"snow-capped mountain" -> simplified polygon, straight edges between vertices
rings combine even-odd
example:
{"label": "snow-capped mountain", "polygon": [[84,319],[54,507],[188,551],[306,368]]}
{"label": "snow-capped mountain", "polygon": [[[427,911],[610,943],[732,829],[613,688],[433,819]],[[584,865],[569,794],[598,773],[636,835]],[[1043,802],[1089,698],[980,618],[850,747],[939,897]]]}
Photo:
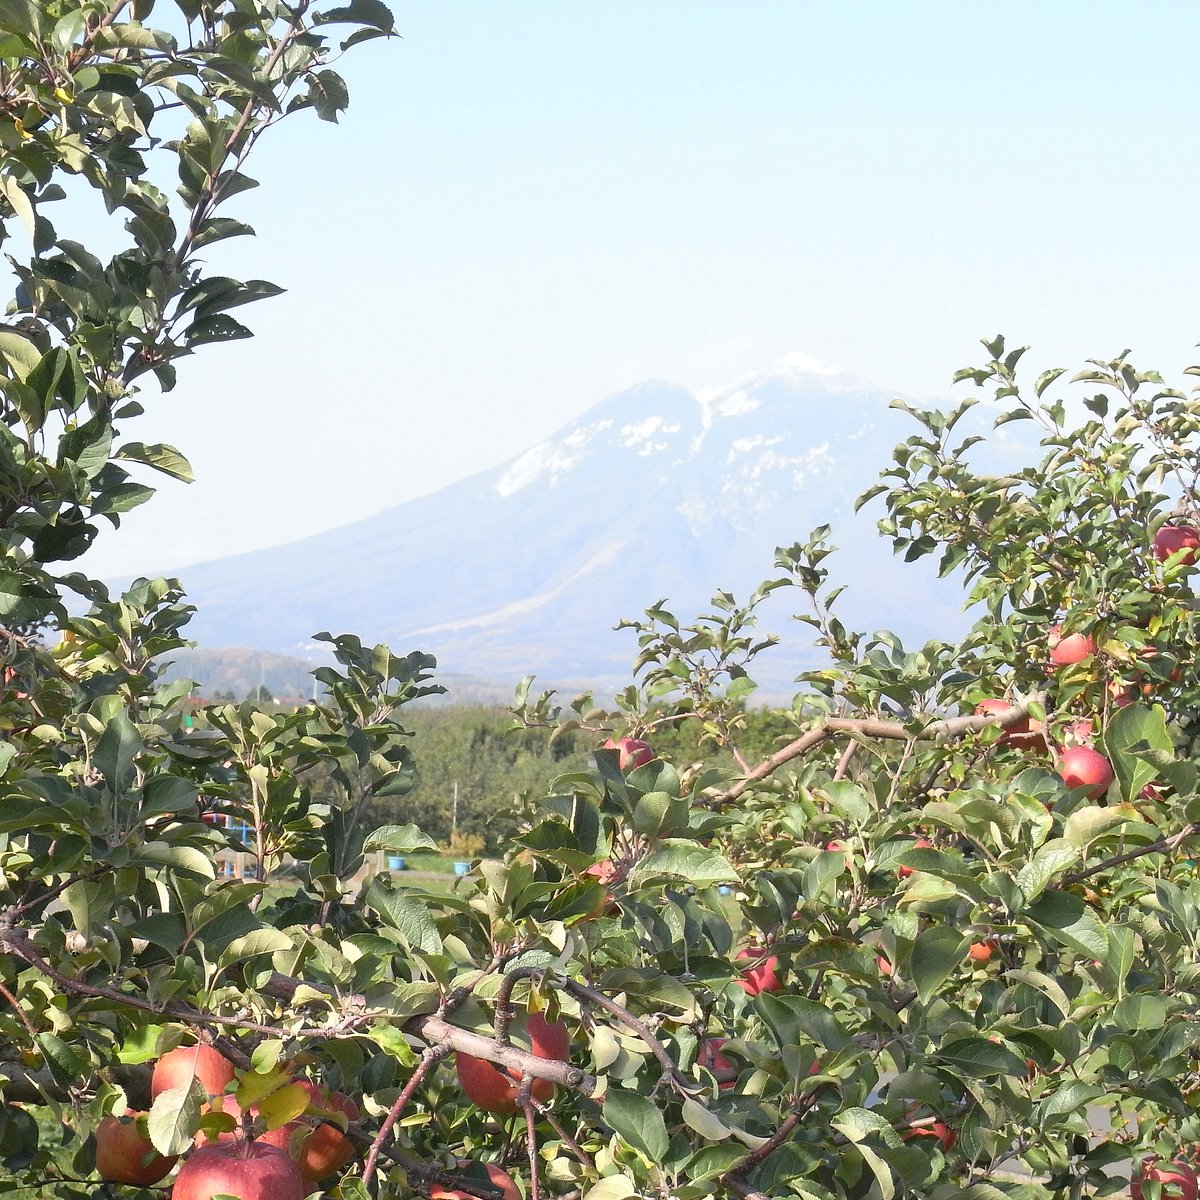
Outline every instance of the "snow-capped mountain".
{"label": "snow-capped mountain", "polygon": [[[555,683],[605,687],[626,681],[637,650],[633,634],[612,627],[662,599],[684,621],[702,610],[718,588],[742,596],[773,572],[774,547],[805,538],[813,527],[828,523],[842,552],[829,561],[839,579],[852,585],[838,608],[846,621],[869,629],[889,627],[916,641],[962,627],[959,593],[932,580],[932,570],[898,564],[875,529],[879,506],[853,514],[854,499],[890,460],[892,447],[917,429],[912,420],[888,408],[891,396],[864,382],[797,357],[727,387],[696,394],[669,382],[649,381],[609,397],[554,436],[497,468],[347,526],[279,547],[202,564],[180,573],[198,612],[190,633],[203,646],[246,646],[296,654],[320,652],[310,639],[314,631],[353,632],[402,652],[417,649],[435,653],[445,671],[514,683],[528,672]],[[806,628],[787,619],[805,603],[797,589],[783,589],[774,597],[764,629],[784,635],[786,644],[761,659],[763,688],[778,696],[808,662]]]}

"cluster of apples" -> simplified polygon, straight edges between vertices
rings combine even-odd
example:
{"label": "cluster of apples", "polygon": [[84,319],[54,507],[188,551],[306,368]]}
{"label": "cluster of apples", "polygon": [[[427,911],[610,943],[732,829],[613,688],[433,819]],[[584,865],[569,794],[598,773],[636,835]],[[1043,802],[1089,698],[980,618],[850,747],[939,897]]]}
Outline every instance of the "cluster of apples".
{"label": "cluster of apples", "polygon": [[[1103,794],[1112,782],[1113,772],[1109,759],[1086,742],[1092,732],[1092,722],[1076,722],[1071,731],[1072,742],[1063,746],[1058,754],[1057,769],[1059,775],[1069,788],[1086,787],[1088,796],[1094,798]],[[1070,666],[1086,660],[1096,654],[1097,646],[1091,634],[1078,632],[1063,636],[1056,624],[1048,632],[1049,660],[1054,667]],[[1042,723],[1027,716],[1007,727],[998,739],[999,743],[1021,749],[1041,748],[1047,744]],[[1006,700],[986,699],[977,706],[976,713],[991,715],[1004,711],[1010,706]]]}
{"label": "cluster of apples", "polygon": [[[305,1079],[293,1080],[309,1093],[308,1114],[249,1139],[239,1131],[223,1131],[212,1141],[197,1133],[195,1149],[186,1155],[171,1187],[171,1200],[210,1200],[213,1195],[227,1195],[240,1200],[303,1200],[314,1183],[341,1168],[354,1157],[354,1146],[341,1128],[323,1119],[342,1113],[350,1121],[360,1116],[355,1102],[341,1092],[330,1092]],[[176,1165],[176,1157],[159,1155],[148,1137],[144,1112],[127,1111],[123,1117],[105,1116],[96,1129],[96,1170],[107,1181],[146,1187],[162,1181]],[[239,1123],[243,1113],[232,1095],[224,1094],[235,1078],[235,1066],[214,1048],[202,1043],[169,1051],[156,1060],[151,1079],[151,1098],[196,1079],[224,1113]]]}
{"label": "cluster of apples", "polygon": [[[1057,771],[1069,788],[1086,787],[1090,799],[1105,794],[1113,778],[1112,766],[1107,758],[1088,743],[1093,730],[1092,721],[1078,721],[1071,727],[1068,744],[1063,746],[1058,756]],[[1158,528],[1153,541],[1153,554],[1158,561],[1175,565],[1194,565],[1200,555],[1200,530],[1190,524],[1169,524]],[[1049,661],[1053,667],[1071,666],[1092,657],[1098,650],[1091,633],[1079,632],[1064,635],[1056,624],[1048,632]],[[1006,728],[997,741],[1021,749],[1041,748],[1047,743],[1041,723],[1026,716]],[[1137,689],[1117,680],[1110,686],[1117,708],[1130,703]],[[976,713],[995,714],[1009,707],[1005,700],[989,699],[978,704]]]}

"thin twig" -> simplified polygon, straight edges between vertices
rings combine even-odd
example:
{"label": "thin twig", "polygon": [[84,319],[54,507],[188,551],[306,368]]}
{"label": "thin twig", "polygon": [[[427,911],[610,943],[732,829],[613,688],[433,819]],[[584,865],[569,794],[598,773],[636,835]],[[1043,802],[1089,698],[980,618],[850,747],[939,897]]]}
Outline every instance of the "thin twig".
{"label": "thin twig", "polygon": [[444,1043],[428,1047],[408,1082],[398,1096],[387,1116],[382,1123],[367,1153],[361,1177],[364,1186],[369,1186],[374,1175],[383,1143],[416,1090],[434,1067],[451,1053],[451,1047]]}
{"label": "thin twig", "polygon": [[583,1149],[557,1118],[551,1109],[535,1100],[533,1104],[540,1117],[548,1122],[567,1148],[577,1159],[581,1164],[590,1169],[595,1170],[595,1164],[591,1157]]}
{"label": "thin twig", "polygon": [[1153,853],[1170,852],[1176,849],[1189,838],[1200,834],[1200,822],[1192,822],[1176,833],[1135,850],[1111,857],[1091,867],[1065,875],[1059,880],[1061,886],[1080,882],[1105,870]]}
{"label": "thin twig", "polygon": [[538,1177],[538,1156],[536,1132],[536,1123],[531,1091],[534,1079],[527,1075],[522,1078],[517,1096],[517,1102],[524,1115],[526,1129],[527,1151],[529,1170],[529,1200],[540,1200],[540,1189]]}
{"label": "thin twig", "polygon": [[0,982],[0,993],[8,1002],[28,1033],[31,1041],[36,1044],[37,1032],[14,995],[4,984]]}

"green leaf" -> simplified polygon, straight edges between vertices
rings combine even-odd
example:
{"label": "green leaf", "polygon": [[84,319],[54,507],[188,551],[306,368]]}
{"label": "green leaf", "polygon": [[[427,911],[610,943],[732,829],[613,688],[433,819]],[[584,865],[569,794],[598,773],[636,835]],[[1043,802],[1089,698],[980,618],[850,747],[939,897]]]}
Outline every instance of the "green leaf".
{"label": "green leaf", "polygon": [[90,938],[110,919],[115,899],[115,888],[111,878],[94,881],[76,880],[64,891],[62,899],[72,917],[76,930],[86,938]]}
{"label": "green leaf", "polygon": [[1062,842],[1085,852],[1092,842],[1119,827],[1140,820],[1136,814],[1123,813],[1112,807],[1086,807],[1073,811],[1064,823]]}
{"label": "green leaf", "polygon": [[635,1200],[642,1194],[632,1181],[625,1175],[614,1175],[603,1179],[593,1187],[589,1189],[583,1197],[583,1200]]}
{"label": "green leaf", "polygon": [[201,1107],[209,1099],[200,1081],[192,1079],[185,1083],[162,1092],[154,1100],[148,1115],[148,1131],[151,1142],[160,1153],[168,1156],[179,1155],[191,1148],[194,1131],[199,1123]]}
{"label": "green leaf", "polygon": [[165,1026],[157,1025],[148,1025],[132,1029],[127,1035],[117,1052],[118,1061],[128,1064],[137,1064],[152,1061],[159,1056],[158,1039]]}
{"label": "green leaf", "polygon": [[309,79],[307,98],[314,107],[320,119],[336,123],[338,114],[346,109],[349,103],[349,95],[347,87],[342,77],[330,69],[312,73]]}
{"label": "green leaf", "polygon": [[337,1193],[340,1200],[370,1200],[370,1194],[361,1179],[356,1176],[348,1175],[338,1183]]}
{"label": "green leaf", "polygon": [[936,927],[924,931],[917,938],[912,949],[910,967],[913,984],[922,1003],[927,1003],[944,981],[961,966],[968,941],[959,931],[944,927]]}
{"label": "green leaf", "polygon": [[665,877],[684,879],[701,889],[722,882],[737,882],[738,874],[723,856],[685,839],[667,839],[660,843],[657,849],[640,861],[630,877],[630,887],[634,889],[645,886],[654,879]]}
{"label": "green leaf", "polygon": [[825,1049],[836,1052],[844,1048],[850,1040],[832,1012],[824,1005],[796,995],[777,995],[763,992],[756,1002],[766,1022],[774,1033],[781,1048],[798,1045],[803,1040],[810,1040]]}
{"label": "green leaf", "polygon": [[1045,845],[1018,871],[1015,880],[1027,904],[1037,899],[1054,879],[1078,860],[1078,850],[1057,842],[1052,842]]}
{"label": "green leaf", "polygon": [[678,832],[682,828],[686,828],[690,806],[687,798],[661,791],[652,791],[643,795],[636,804],[632,820],[635,830],[652,839],[664,833]]}
{"label": "green leaf", "polygon": [[1113,1018],[1122,1029],[1129,1031],[1157,1030],[1162,1028],[1172,1007],[1163,995],[1136,994],[1127,996],[1118,1003],[1113,1012]]}
{"label": "green leaf", "polygon": [[1147,783],[1153,782],[1160,777],[1159,768],[1134,753],[1138,750],[1157,751],[1171,756],[1174,749],[1170,734],[1167,730],[1164,710],[1159,706],[1148,707],[1140,704],[1132,704],[1117,711],[1108,724],[1104,733],[1104,745],[1116,776],[1123,800],[1130,803]]}
{"label": "green leaf", "polygon": [[73,1086],[91,1071],[90,1063],[71,1045],[54,1034],[43,1031],[36,1036],[37,1047],[41,1050],[46,1067],[61,1086]]}
{"label": "green leaf", "polygon": [[0,172],[0,192],[9,203],[15,213],[22,221],[31,236],[34,232],[36,218],[33,205],[25,191],[13,176]]}
{"label": "green leaf", "polygon": [[1023,983],[1042,993],[1059,1011],[1061,1021],[1065,1022],[1072,1010],[1072,1003],[1057,981],[1050,976],[1039,972],[1015,969],[1005,972],[1005,978],[1014,982]]}
{"label": "green leaf", "polygon": [[252,931],[232,941],[221,955],[219,965],[226,967],[239,960],[293,949],[293,942],[287,935],[278,929],[264,927]]}
{"label": "green leaf", "polygon": [[364,843],[364,852],[379,850],[400,855],[404,855],[423,850],[439,851],[438,844],[414,824],[389,825],[378,828],[367,837]]}
{"label": "green leaf", "polygon": [[[281,1039],[267,1039],[257,1045],[251,1056],[251,1063],[254,1073],[265,1075],[273,1073],[285,1046]],[[241,1088],[248,1076],[243,1076],[238,1091],[238,1102],[243,1107],[249,1107],[257,1097],[252,1098],[247,1102],[243,1095]]]}
{"label": "green leaf", "polygon": [[1025,1061],[1000,1044],[983,1037],[968,1037],[950,1041],[937,1049],[932,1057],[955,1068],[968,1078],[981,1078],[1004,1075],[1020,1078],[1026,1070]]}
{"label": "green leaf", "polygon": [[121,711],[109,720],[97,746],[93,761],[111,791],[118,794],[127,791],[134,779],[134,757],[144,748],[141,736],[125,714]]}
{"label": "green leaf", "polygon": [[1084,1111],[1086,1107],[1104,1095],[1103,1089],[1070,1078],[1064,1085],[1059,1087],[1042,1101],[1039,1107],[1040,1117],[1039,1126],[1051,1117]]}
{"label": "green leaf", "polygon": [[394,19],[391,10],[379,0],[352,0],[349,4],[313,14],[314,24],[319,25],[330,23],[349,23],[370,26],[384,33],[394,32]]}
{"label": "green leaf", "polygon": [[662,1112],[652,1101],[635,1093],[621,1089],[614,1089],[608,1093],[602,1108],[604,1121],[628,1143],[643,1154],[652,1163],[661,1163],[668,1153],[669,1141]]}
{"label": "green leaf", "polygon": [[117,459],[140,462],[174,478],[189,483],[195,481],[192,469],[185,457],[172,447],[162,444],[147,445],[136,442],[129,442],[120,447],[114,456]]}
{"label": "green leaf", "polygon": [[1083,899],[1071,893],[1055,891],[1044,895],[1028,911],[1028,916],[1057,940],[1071,949],[1089,958],[1103,961],[1108,954],[1109,944],[1104,928]]}
{"label": "green leaf", "polygon": [[432,953],[441,953],[442,941],[429,910],[416,898],[404,889],[394,889],[388,877],[378,875],[373,877],[367,889],[365,903],[380,916],[389,927],[395,930],[410,947]]}
{"label": "green leaf", "polygon": [[717,1142],[730,1138],[732,1131],[713,1112],[690,1097],[685,1097],[682,1103],[681,1115],[685,1123],[694,1131],[707,1141]]}
{"label": "green leaf", "polygon": [[0,355],[8,365],[14,377],[23,382],[38,365],[42,357],[35,344],[24,335],[12,330],[0,329]]}
{"label": "green leaf", "polygon": [[199,792],[197,785],[178,776],[168,775],[159,775],[151,779],[143,790],[142,814],[144,818],[188,811],[196,805]]}

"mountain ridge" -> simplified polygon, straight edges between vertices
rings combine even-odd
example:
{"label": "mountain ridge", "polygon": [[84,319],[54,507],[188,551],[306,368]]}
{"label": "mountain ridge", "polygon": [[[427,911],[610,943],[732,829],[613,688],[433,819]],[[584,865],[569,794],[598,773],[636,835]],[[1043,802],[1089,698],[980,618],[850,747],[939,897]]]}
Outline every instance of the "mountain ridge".
{"label": "mountain ridge", "polygon": [[[503,463],[359,521],[262,550],[196,564],[178,572],[199,611],[189,631],[202,647],[249,646],[278,653],[320,656],[326,648],[310,639],[317,630],[354,631],[364,639],[434,653],[447,672],[512,684],[528,673],[569,686],[605,688],[625,682],[637,648],[630,633],[613,634],[613,625],[663,600],[685,620],[721,588],[742,596],[772,572],[774,547],[804,539],[818,524],[833,526],[834,572],[851,585],[844,607],[853,624],[898,626],[902,635],[923,640],[956,616],[959,594],[941,590],[923,564],[899,566],[874,528],[876,515],[855,516],[854,501],[891,459],[892,448],[915,428],[890,406],[890,395],[861,380],[795,359],[721,387],[694,392],[670,381],[648,380],[605,398],[554,434]],[[794,652],[785,665],[767,666],[762,681],[779,696],[806,662]],[[799,594],[783,588],[764,609],[776,629],[785,621]]]}

